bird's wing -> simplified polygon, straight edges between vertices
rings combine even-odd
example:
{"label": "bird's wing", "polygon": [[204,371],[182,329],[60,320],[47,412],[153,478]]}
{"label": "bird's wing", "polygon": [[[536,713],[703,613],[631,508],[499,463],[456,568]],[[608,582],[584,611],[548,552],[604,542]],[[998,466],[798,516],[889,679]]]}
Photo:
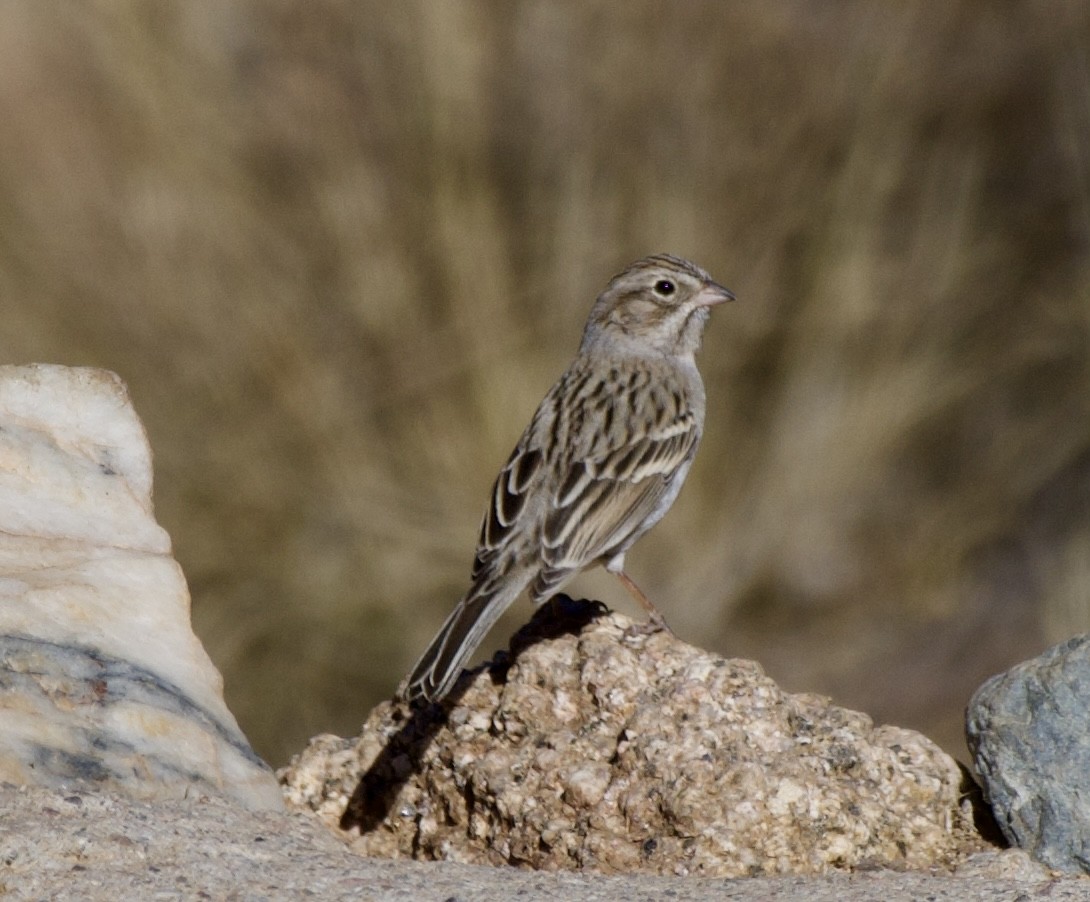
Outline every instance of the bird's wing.
{"label": "bird's wing", "polygon": [[[543,484],[540,470],[544,464],[543,451],[529,441],[533,431],[528,429],[497,477],[493,486],[491,502],[482,521],[471,577],[474,586],[501,578],[506,569],[505,559],[513,559],[519,550],[508,547],[523,540],[518,531],[532,525],[527,523],[517,524],[535,490]],[[526,538],[533,540],[533,531]]]}
{"label": "bird's wing", "polygon": [[694,455],[699,436],[699,426],[692,412],[683,408],[670,420],[635,429],[622,440],[583,456],[575,456],[570,460],[543,524],[542,543],[543,572],[533,587],[536,596],[544,597],[570,574],[600,559],[611,557],[636,536],[670,491],[673,482]]}
{"label": "bird's wing", "polygon": [[610,557],[634,538],[670,492],[674,479],[693,457],[700,434],[700,419],[687,400],[687,391],[667,373],[650,374],[644,369],[618,369],[607,376],[574,367],[557,383],[542,404],[494,483],[491,502],[483,520],[471,577],[476,591],[488,592],[504,580],[509,569],[540,568],[530,590],[536,599],[548,597],[576,572],[605,557]]}

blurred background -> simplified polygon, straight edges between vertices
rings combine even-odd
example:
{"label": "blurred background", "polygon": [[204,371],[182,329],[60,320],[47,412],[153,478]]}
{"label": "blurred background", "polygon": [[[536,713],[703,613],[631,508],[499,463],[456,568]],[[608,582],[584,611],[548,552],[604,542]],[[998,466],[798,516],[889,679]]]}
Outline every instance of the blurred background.
{"label": "blurred background", "polygon": [[[464,588],[490,483],[540,399],[574,353],[590,303],[612,274],[642,255],[665,250],[694,259],[737,293],[738,303],[715,310],[700,359],[709,394],[706,440],[679,503],[629,556],[630,570],[683,638],[726,655],[756,658],[787,690],[823,692],[880,720],[920,729],[963,758],[962,708],[980,681],[1090,624],[1090,4],[936,0],[902,3],[429,0],[101,0],[3,0],[0,24],[0,361],[105,366],[125,378],[156,455],[156,509],[191,585],[195,629],[225,676],[227,700],[259,752],[278,766],[318,731],[353,735],[373,704],[390,695]],[[622,588],[599,570],[571,588],[636,615]],[[491,654],[531,612],[521,600],[485,643]]]}

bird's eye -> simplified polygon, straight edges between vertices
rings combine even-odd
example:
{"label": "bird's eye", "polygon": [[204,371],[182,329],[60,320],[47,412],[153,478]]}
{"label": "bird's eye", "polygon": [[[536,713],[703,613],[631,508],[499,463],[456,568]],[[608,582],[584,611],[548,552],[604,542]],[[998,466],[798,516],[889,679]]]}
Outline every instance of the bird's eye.
{"label": "bird's eye", "polygon": [[664,297],[671,295],[675,292],[676,288],[674,282],[666,279],[661,279],[655,283],[654,288],[655,293]]}

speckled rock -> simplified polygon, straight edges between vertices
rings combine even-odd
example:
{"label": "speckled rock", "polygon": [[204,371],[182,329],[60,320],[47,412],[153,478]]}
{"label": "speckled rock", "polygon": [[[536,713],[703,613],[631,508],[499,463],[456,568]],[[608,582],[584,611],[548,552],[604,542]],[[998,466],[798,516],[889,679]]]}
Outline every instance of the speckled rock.
{"label": "speckled rock", "polygon": [[1009,902],[1016,899],[1056,902],[1086,902],[1090,878],[1057,878],[1016,851],[979,853],[955,872],[871,870],[815,876],[786,876],[730,880],[638,875],[606,877],[586,872],[549,873],[524,869],[482,867],[446,862],[397,861],[353,855],[312,817],[267,811],[254,812],[215,797],[149,802],[101,792],[82,794],[41,789],[14,789],[0,784],[0,898],[8,900],[94,902],[125,900],[286,900],[428,902],[449,899],[477,902],[662,902],[851,902],[945,900],[960,902]]}
{"label": "speckled rock", "polygon": [[180,798],[196,793],[220,794],[257,809],[283,806],[272,771],[256,756],[223,701],[221,677],[191,629],[189,595],[182,572],[172,556],[170,538],[152,515],[152,461],[145,434],[119,377],[103,370],[40,365],[0,368],[0,781],[61,788],[82,785],[147,799]]}
{"label": "speckled rock", "polygon": [[722,659],[662,633],[641,635],[627,618],[565,599],[545,609],[515,638],[511,653],[461,679],[445,714],[437,705],[410,712],[400,703],[383,703],[372,712],[358,740],[319,737],[280,774],[290,808],[315,811],[333,828],[350,830],[354,849],[368,855],[530,866],[534,868],[729,876],[824,873],[834,868],[951,866],[984,845],[958,792],[963,780],[957,764],[923,736],[907,730],[873,724],[868,716],[831,705],[824,697],[785,694],[753,662]]}
{"label": "speckled rock", "polygon": [[1071,639],[987,681],[976,691],[967,709],[967,738],[975,765],[996,820],[1007,839],[1051,867],[1070,872],[1090,873],[1090,743],[1090,633]]}

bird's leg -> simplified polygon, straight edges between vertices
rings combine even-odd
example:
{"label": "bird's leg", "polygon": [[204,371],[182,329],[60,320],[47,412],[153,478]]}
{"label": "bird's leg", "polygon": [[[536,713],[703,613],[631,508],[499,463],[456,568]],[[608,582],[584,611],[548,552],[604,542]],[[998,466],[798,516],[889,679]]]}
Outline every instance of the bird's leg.
{"label": "bird's leg", "polygon": [[668,627],[663,616],[632,579],[621,569],[610,570],[616,576],[636,601],[647,611],[649,618],[646,624],[633,628],[633,632],[639,634],[649,634],[662,631],[674,635],[673,631]]}

